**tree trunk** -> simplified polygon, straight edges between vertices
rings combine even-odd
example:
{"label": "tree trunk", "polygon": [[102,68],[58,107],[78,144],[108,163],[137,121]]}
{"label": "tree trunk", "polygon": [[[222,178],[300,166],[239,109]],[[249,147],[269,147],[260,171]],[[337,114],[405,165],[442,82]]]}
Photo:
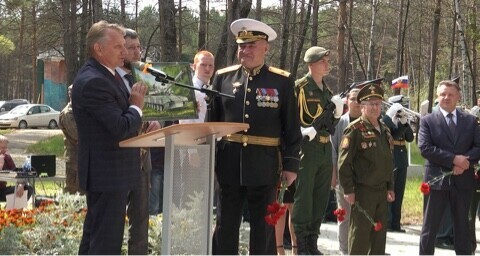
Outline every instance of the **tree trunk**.
{"label": "tree trunk", "polygon": [[256,0],[256,4],[255,19],[261,21],[262,11],[262,0]]}
{"label": "tree trunk", "polygon": [[460,45],[462,55],[463,73],[463,83],[461,83],[462,92],[462,97],[463,101],[469,105],[471,105],[470,99],[473,99],[472,94],[472,86],[470,86],[472,79],[471,75],[473,72],[467,45],[465,33],[463,27],[463,18],[461,14],[460,5],[459,0],[454,0],[455,6],[455,16],[457,16],[456,20],[457,26],[457,30],[459,35]]}
{"label": "tree trunk", "polygon": [[346,61],[344,53],[345,49],[345,34],[347,18],[346,13],[346,0],[339,0],[338,19],[338,32],[337,41],[338,67],[339,71],[338,74],[337,87],[339,91],[344,91],[346,84]]}
{"label": "tree trunk", "polygon": [[374,79],[375,73],[374,74],[375,53],[375,38],[376,18],[377,10],[379,2],[379,0],[372,0],[371,13],[371,23],[370,30],[369,49],[368,60],[367,69],[368,75],[367,79]]}
{"label": "tree trunk", "polygon": [[97,22],[103,19],[103,15],[102,0],[91,0],[92,2],[92,15],[93,21],[92,19],[92,24]]}
{"label": "tree trunk", "polygon": [[174,0],[159,0],[159,17],[160,23],[163,27],[160,31],[160,42],[161,50],[160,61],[165,62],[171,62],[178,61],[177,46],[177,40],[175,20],[175,12],[176,12]]}
{"label": "tree trunk", "polygon": [[295,54],[294,60],[291,72],[293,75],[293,77],[296,77],[298,68],[299,62],[303,48],[304,43],[308,28],[312,6],[313,0],[309,0],[308,7],[307,6],[306,16],[302,25],[301,33],[299,37],[299,42],[296,49]]}
{"label": "tree trunk", "polygon": [[206,32],[207,21],[207,17],[206,0],[200,0],[199,3],[199,15],[198,36],[198,40],[197,49],[199,50],[203,50],[207,48],[206,45],[206,38],[207,30]]}
{"label": "tree trunk", "polygon": [[[282,30],[281,39],[282,49],[288,49],[288,39],[290,35],[289,32],[289,23],[291,4],[291,0],[283,0],[282,6],[284,11],[283,13],[282,26]],[[279,68],[284,69],[286,69],[287,52],[286,50],[282,50],[280,54],[280,64]]]}
{"label": "tree trunk", "polygon": [[311,46],[317,46],[318,44],[318,18],[319,4],[319,0],[313,0],[313,8],[311,16],[312,14],[311,39]]}
{"label": "tree trunk", "polygon": [[[36,94],[41,92],[38,90],[37,73],[37,55],[38,51],[37,32],[37,20],[36,1],[32,0],[31,3],[32,8],[31,12],[32,22],[32,35],[31,42],[32,50],[30,54],[31,58],[31,63],[32,67],[31,74],[31,83],[32,87],[26,87],[27,91],[26,95],[31,96],[33,95],[33,98],[29,97],[34,103],[36,99]],[[39,103],[43,103],[43,101],[39,101],[41,102],[36,102]]]}
{"label": "tree trunk", "polygon": [[441,18],[441,0],[436,0],[435,4],[434,15],[434,19],[432,29],[432,40],[430,56],[430,69],[428,97],[429,103],[428,109],[428,113],[432,113],[432,106],[434,93],[435,81],[436,65],[438,45],[439,29],[440,22]]}
{"label": "tree trunk", "polygon": [[125,0],[120,0],[120,23],[125,25],[126,23],[127,18],[126,20],[125,4],[126,6]]}

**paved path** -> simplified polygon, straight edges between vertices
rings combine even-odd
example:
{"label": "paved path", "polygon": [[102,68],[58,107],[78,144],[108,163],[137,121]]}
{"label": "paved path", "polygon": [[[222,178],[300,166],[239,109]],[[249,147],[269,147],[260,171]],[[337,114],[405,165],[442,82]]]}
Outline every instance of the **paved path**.
{"label": "paved path", "polygon": [[[421,225],[412,225],[410,226],[404,226],[406,233],[397,233],[387,232],[387,238],[386,253],[393,255],[419,255],[419,236],[421,229]],[[338,231],[336,223],[322,223],[321,228],[321,233],[319,237],[318,244],[319,249],[325,254],[332,255],[339,255],[338,247],[337,234]],[[453,255],[456,253],[452,250],[448,250],[437,248],[435,248],[435,255]],[[477,241],[479,240],[480,234],[480,223],[477,217],[476,227]],[[475,255],[480,255],[479,247],[477,250]]]}

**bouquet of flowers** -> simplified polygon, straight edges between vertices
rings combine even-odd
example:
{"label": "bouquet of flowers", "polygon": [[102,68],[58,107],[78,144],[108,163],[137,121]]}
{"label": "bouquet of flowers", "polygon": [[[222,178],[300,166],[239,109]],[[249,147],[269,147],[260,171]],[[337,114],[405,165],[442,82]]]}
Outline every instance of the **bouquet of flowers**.
{"label": "bouquet of flowers", "polygon": [[377,232],[381,230],[383,227],[381,222],[380,221],[376,222],[373,219],[360,205],[358,202],[355,202],[355,204],[353,206],[357,208],[358,210],[364,214],[364,215],[369,221],[373,226],[375,231]]}
{"label": "bouquet of flowers", "polygon": [[436,177],[426,182],[422,182],[420,187],[420,191],[425,195],[428,195],[430,192],[430,186],[441,180],[445,177],[453,174],[453,171],[448,172],[444,173],[443,174]]}
{"label": "bouquet of flowers", "polygon": [[282,180],[279,189],[277,200],[273,202],[267,206],[267,214],[264,218],[266,222],[270,225],[275,226],[277,222],[283,214],[285,214],[287,209],[286,205],[283,204],[283,200],[284,194],[287,189],[286,180]]}

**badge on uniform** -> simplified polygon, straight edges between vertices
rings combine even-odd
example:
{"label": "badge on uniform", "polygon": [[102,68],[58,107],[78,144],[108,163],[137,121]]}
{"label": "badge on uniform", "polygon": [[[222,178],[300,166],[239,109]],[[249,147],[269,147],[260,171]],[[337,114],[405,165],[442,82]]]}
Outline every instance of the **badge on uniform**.
{"label": "badge on uniform", "polygon": [[269,88],[259,88],[256,90],[256,94],[257,106],[260,107],[265,107],[278,108],[279,94],[277,89]]}
{"label": "badge on uniform", "polygon": [[361,142],[361,147],[362,149],[366,149],[368,146],[367,142]]}
{"label": "badge on uniform", "polygon": [[342,149],[348,149],[349,147],[349,139],[348,137],[344,137],[341,144]]}
{"label": "badge on uniform", "polygon": [[240,82],[235,82],[232,84],[234,89],[233,90],[233,94],[237,94],[236,93],[238,90],[242,85],[242,83]]}

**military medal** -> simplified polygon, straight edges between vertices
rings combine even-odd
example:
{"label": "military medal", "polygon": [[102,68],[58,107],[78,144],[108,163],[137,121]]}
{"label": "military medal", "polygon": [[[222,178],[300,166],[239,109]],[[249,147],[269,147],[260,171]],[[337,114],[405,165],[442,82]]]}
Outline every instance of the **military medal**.
{"label": "military medal", "polygon": [[341,144],[342,149],[348,149],[349,145],[349,139],[348,137],[344,137]]}
{"label": "military medal", "polygon": [[367,147],[368,146],[366,142],[361,142],[361,147],[362,149],[366,149]]}

